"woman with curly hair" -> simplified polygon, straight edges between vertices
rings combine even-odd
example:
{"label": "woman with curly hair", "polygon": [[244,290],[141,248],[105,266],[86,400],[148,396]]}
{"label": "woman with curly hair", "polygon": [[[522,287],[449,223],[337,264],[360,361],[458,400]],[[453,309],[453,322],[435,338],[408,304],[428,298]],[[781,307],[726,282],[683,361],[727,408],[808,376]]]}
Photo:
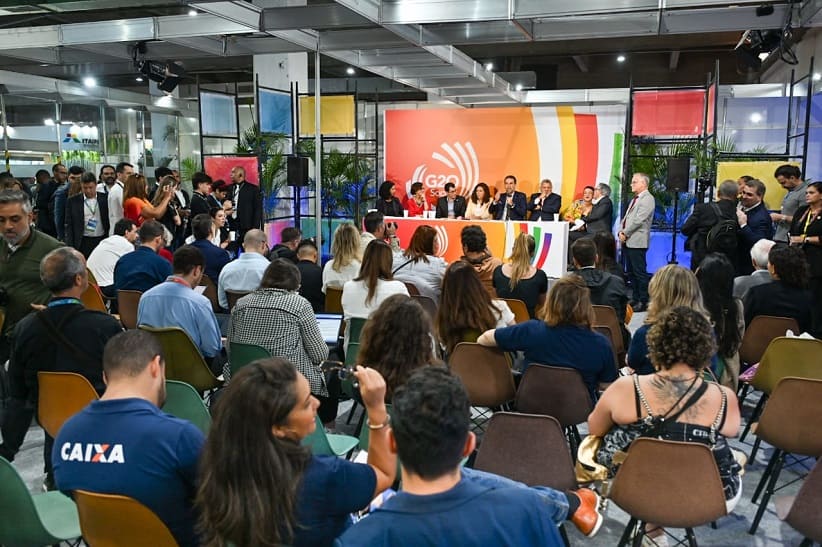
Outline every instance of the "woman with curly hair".
{"label": "woman with curly hair", "polygon": [[330,250],[333,258],[325,264],[322,277],[323,282],[322,289],[324,294],[327,287],[343,288],[344,283],[357,277],[361,266],[360,243],[360,235],[353,223],[343,223],[336,229]]}
{"label": "woman with curly hair", "polygon": [[465,219],[470,220],[491,220],[493,217],[489,209],[492,203],[492,198],[490,190],[486,183],[480,182],[474,188],[468,200]]}
{"label": "woman with curly hair", "polygon": [[434,353],[431,321],[421,305],[409,297],[402,295],[394,295],[387,298],[371,316],[364,326],[360,338],[360,346],[357,355],[357,364],[376,369],[386,380],[386,401],[389,402],[396,389],[406,381],[413,371],[421,367],[440,363]]}
{"label": "woman with curly hair", "polygon": [[416,228],[406,250],[400,254],[394,254],[393,261],[393,274],[395,278],[401,281],[414,284],[418,289],[421,295],[431,298],[435,303],[439,301],[443,277],[447,267],[446,261],[437,255],[436,229],[427,225],[421,225]]}
{"label": "woman with curly hair", "polygon": [[[619,378],[604,392],[588,419],[589,434],[603,438],[595,460],[615,472],[614,454],[628,450],[630,443],[639,436],[651,436],[671,440],[709,444],[716,459],[725,494],[727,510],[731,512],[741,497],[741,470],[725,438],[736,436],[740,425],[739,405],[733,390],[704,380],[702,373],[717,349],[712,327],[704,313],[689,307],[677,306],[657,316],[647,335],[648,349],[655,372],[646,376],[633,375]],[[665,531],[649,523],[645,530],[653,537],[661,535]]]}
{"label": "woman with curly hair", "polygon": [[532,261],[536,250],[536,243],[534,237],[526,233],[522,233],[515,239],[509,264],[504,264],[496,268],[493,273],[493,282],[496,293],[500,298],[515,299],[523,301],[531,318],[536,318],[536,309],[544,304],[548,288],[548,281],[545,272],[532,265]]}

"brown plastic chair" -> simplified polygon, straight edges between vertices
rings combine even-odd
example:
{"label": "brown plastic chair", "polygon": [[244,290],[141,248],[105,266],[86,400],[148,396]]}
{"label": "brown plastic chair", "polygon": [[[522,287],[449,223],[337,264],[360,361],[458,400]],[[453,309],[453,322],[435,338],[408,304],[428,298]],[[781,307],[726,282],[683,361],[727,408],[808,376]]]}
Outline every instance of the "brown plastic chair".
{"label": "brown plastic chair", "polygon": [[763,494],[749,533],[754,534],[772,496],[785,459],[788,454],[794,454],[819,458],[822,454],[822,431],[817,424],[822,413],[822,380],[791,377],[785,377],[779,382],[767,402],[755,430],[757,437],[774,446],[774,451],[751,500],[756,504],[760,494]]}
{"label": "brown plastic chair", "polygon": [[624,353],[621,361],[616,350],[612,328],[604,325],[593,325],[592,330],[601,334],[607,338],[611,343],[611,347],[614,358],[614,365],[618,375],[619,374],[620,364],[624,365],[626,361]]}
{"label": "brown plastic chair", "polygon": [[217,289],[215,284],[208,275],[203,274],[199,285],[206,287],[202,294],[209,300],[215,313],[220,313],[222,309],[219,304]]}
{"label": "brown plastic chair", "polygon": [[85,377],[80,374],[68,372],[55,372],[39,371],[37,375],[38,379],[38,421],[51,438],[56,438],[59,431],[65,422],[83,409],[91,402],[98,399],[98,395],[94,387]]}
{"label": "brown plastic chair", "polygon": [[420,304],[426,312],[433,324],[435,320],[437,312],[437,305],[435,301],[431,298],[426,296],[420,295],[415,295],[410,297]]}
{"label": "brown plastic chair", "polygon": [[[796,320],[792,318],[769,316],[755,316],[745,330],[739,350],[739,359],[743,370],[756,363],[760,362],[767,347],[774,338],[783,337],[789,329],[796,334],[799,334],[799,328]],[[750,383],[739,382],[739,404],[741,409],[750,388]]]}
{"label": "brown plastic chair", "polygon": [[137,329],[138,307],[142,292],[133,290],[118,290],[117,294],[118,310],[121,322],[126,329]]}
{"label": "brown plastic chair", "polygon": [[501,299],[506,303],[511,311],[514,315],[516,324],[528,322],[531,318],[528,312],[527,307],[523,301],[516,299]]}
{"label": "brown plastic chair", "polygon": [[206,392],[221,386],[222,382],[215,377],[205,362],[197,347],[186,332],[180,328],[174,327],[159,328],[140,325],[139,328],[155,335],[160,343],[163,350],[165,361],[165,373],[166,379],[184,382],[189,384],[200,393]]}
{"label": "brown plastic chair", "polygon": [[99,288],[96,284],[89,282],[87,288],[81,296],[80,300],[86,309],[108,313],[106,306]]}
{"label": "brown plastic chair", "polygon": [[581,440],[577,425],[586,421],[593,408],[591,396],[578,371],[571,368],[550,366],[538,364],[530,364],[526,369],[518,388],[514,404],[517,411],[528,414],[551,416],[556,418],[566,433],[573,457],[575,460],[576,450]]}
{"label": "brown plastic chair", "polygon": [[822,543],[822,461],[818,461],[812,470],[806,477],[803,484],[796,496],[781,496],[774,499],[777,515],[780,519],[786,522],[806,538],[800,545],[810,547],[812,542]]}
{"label": "brown plastic chair", "polygon": [[342,288],[326,287],[325,298],[325,313],[337,313],[342,314],[343,312],[341,302],[342,292]]}
{"label": "brown plastic chair", "polygon": [[78,510],[83,537],[88,544],[94,547],[143,547],[149,545],[153,547],[176,547],[178,544],[165,524],[148,508],[132,498],[118,495],[94,493],[76,489],[73,494]]}
{"label": "brown plastic chair", "polygon": [[513,377],[508,359],[504,353],[495,348],[490,348],[474,343],[461,342],[456,346],[449,359],[449,365],[453,373],[460,378],[466,389],[472,407],[486,407],[490,409],[500,408],[512,401],[515,396],[515,389]]}
{"label": "brown plastic chair", "polygon": [[593,305],[594,315],[594,325],[601,325],[609,327],[611,334],[611,340],[615,355],[619,363],[624,363],[626,351],[624,344],[620,322],[614,309],[609,306],[597,305]]}
{"label": "brown plastic chair", "polygon": [[228,308],[229,312],[233,309],[239,299],[246,295],[252,291],[241,291],[225,290],[226,296],[228,303]]}
{"label": "brown plastic chair", "polygon": [[612,483],[609,496],[612,501],[630,515],[630,520],[623,533],[619,545],[626,545],[633,532],[640,538],[633,545],[638,545],[645,533],[645,523],[651,523],[668,528],[684,528],[690,545],[696,545],[693,528],[716,520],[727,514],[723,487],[714,456],[709,447],[703,444],[663,440],[643,437],[635,440],[631,445],[624,463],[620,467]]}
{"label": "brown plastic chair", "polygon": [[410,296],[420,296],[421,294],[419,290],[415,284],[408,282],[404,282],[405,285]]}

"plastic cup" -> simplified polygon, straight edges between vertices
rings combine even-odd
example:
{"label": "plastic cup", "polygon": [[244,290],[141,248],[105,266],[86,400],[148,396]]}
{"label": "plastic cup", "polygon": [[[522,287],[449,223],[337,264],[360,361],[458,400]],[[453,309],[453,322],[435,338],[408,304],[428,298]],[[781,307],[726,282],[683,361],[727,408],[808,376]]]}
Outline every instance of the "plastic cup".
{"label": "plastic cup", "polygon": [[409,215],[409,211],[407,210],[403,210],[403,217],[408,217]]}

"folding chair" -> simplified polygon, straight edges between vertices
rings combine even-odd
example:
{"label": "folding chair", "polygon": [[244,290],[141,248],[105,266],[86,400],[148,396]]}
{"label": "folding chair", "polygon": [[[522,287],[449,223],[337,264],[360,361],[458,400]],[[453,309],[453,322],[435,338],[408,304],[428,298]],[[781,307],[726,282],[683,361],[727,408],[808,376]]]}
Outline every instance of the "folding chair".
{"label": "folding chair", "polygon": [[86,407],[90,403],[99,398],[97,392],[88,379],[78,373],[38,371],[37,375],[38,379],[38,421],[51,438],[56,438],[59,431],[65,422]]}
{"label": "folding chair", "polygon": [[[515,398],[515,388],[510,363],[506,355],[498,349],[486,347],[475,343],[461,342],[456,346],[449,359],[449,366],[454,374],[459,377],[466,389],[472,407],[486,407],[492,412],[496,409],[501,409]],[[481,428],[481,422],[475,420],[475,425]],[[488,413],[479,411],[482,417]]]}
{"label": "folding chair", "polygon": [[205,362],[198,349],[185,331],[177,327],[171,327],[159,328],[140,325],[139,328],[155,335],[158,339],[163,350],[165,359],[166,379],[175,380],[187,383],[200,393],[209,391],[221,386],[222,382],[215,377]]}
{"label": "folding chair", "polygon": [[614,308],[609,306],[597,305],[593,305],[594,315],[594,325],[600,326],[607,326],[610,330],[612,344],[616,358],[618,363],[624,363],[627,350],[624,346],[624,341],[622,335],[622,329]]}
{"label": "folding chair", "polygon": [[435,321],[437,312],[437,305],[435,301],[431,298],[426,296],[420,295],[415,295],[410,297],[422,306],[422,307],[426,312],[432,323]]}
{"label": "folding chair", "polygon": [[342,314],[343,312],[341,302],[342,292],[342,288],[331,287],[327,286],[325,294],[325,313],[335,313]]}
{"label": "folding chair", "polygon": [[[743,370],[761,361],[767,347],[774,338],[785,336],[787,330],[791,330],[794,334],[799,334],[799,328],[797,322],[794,318],[767,316],[755,316],[745,330],[739,350],[740,363]],[[739,383],[739,404],[741,408],[750,388],[750,383]]]}
{"label": "folding chair", "polygon": [[83,538],[93,547],[143,547],[149,545],[153,547],[176,547],[178,544],[165,524],[148,508],[134,499],[125,496],[94,493],[75,489],[74,496],[79,514]]}
{"label": "folding chair", "polygon": [[774,499],[778,518],[786,522],[805,537],[799,547],[811,547],[813,542],[822,543],[822,464],[818,460],[813,469],[806,477],[803,484],[796,496],[781,496]]}
{"label": "folding chair", "polygon": [[234,342],[229,342],[229,360],[231,375],[234,375],[244,366],[255,360],[268,358],[272,357],[269,351],[262,347],[257,345]]}
{"label": "folding chair", "polygon": [[514,315],[516,324],[523,323],[529,321],[531,318],[526,305],[522,300],[514,299],[501,299],[506,303],[511,311]]}
{"label": "folding chair", "polygon": [[223,311],[219,303],[216,284],[210,278],[207,274],[203,274],[200,283],[201,286],[205,286],[205,289],[202,294],[209,300],[215,313],[220,313]]}
{"label": "folding chair", "polygon": [[252,291],[237,291],[225,289],[226,296],[228,303],[228,311],[231,312],[239,299],[248,294]]}
{"label": "folding chair", "polygon": [[211,416],[203,400],[194,388],[186,383],[173,380],[166,380],[166,400],[162,408],[162,411],[178,418],[184,419],[190,422],[207,435],[211,424]]}
{"label": "folding chair", "polygon": [[108,313],[108,310],[98,286],[89,281],[88,286],[81,296],[80,300],[86,309]]}
{"label": "folding chair", "polygon": [[315,420],[316,426],[314,431],[302,440],[302,444],[311,448],[312,454],[317,455],[332,455],[340,457],[344,456],[348,458],[359,443],[359,438],[347,435],[326,433],[323,425],[318,416],[315,416]]}

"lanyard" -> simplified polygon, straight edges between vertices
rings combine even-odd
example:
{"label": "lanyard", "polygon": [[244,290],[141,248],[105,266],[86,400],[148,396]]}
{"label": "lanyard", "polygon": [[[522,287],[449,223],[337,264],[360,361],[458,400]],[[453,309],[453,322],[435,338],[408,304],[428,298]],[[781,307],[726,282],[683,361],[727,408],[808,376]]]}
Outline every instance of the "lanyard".
{"label": "lanyard", "polygon": [[812,212],[810,208],[809,208],[806,214],[806,219],[804,224],[803,231],[802,235],[805,236],[807,233],[808,228],[811,223],[816,219],[817,215]]}
{"label": "lanyard", "polygon": [[62,305],[81,304],[81,300],[74,298],[59,298],[49,301],[46,307],[54,307]]}
{"label": "lanyard", "polygon": [[166,280],[168,282],[172,282],[180,284],[186,286],[187,288],[191,288],[191,285],[183,279],[177,276],[171,275],[173,276],[169,276]]}
{"label": "lanyard", "polygon": [[95,204],[93,209],[89,206],[88,202],[90,198],[85,198],[84,202],[85,207],[93,218],[96,214],[99,204],[95,198]]}

